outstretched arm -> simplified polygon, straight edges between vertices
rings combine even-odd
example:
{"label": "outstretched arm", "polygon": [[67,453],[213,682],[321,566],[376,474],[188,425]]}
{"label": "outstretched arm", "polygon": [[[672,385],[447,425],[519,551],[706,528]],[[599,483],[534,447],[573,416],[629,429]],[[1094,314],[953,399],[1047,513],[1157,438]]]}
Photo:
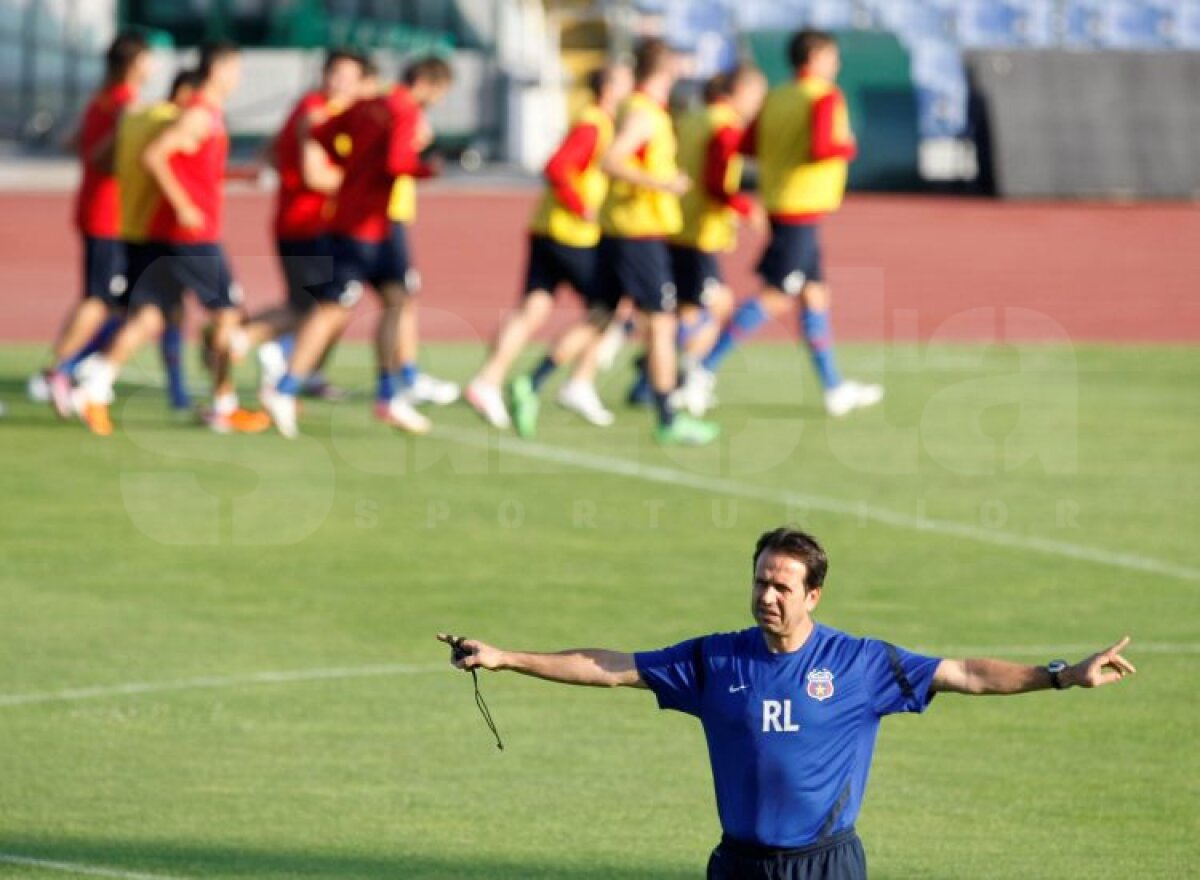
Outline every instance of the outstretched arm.
{"label": "outstretched arm", "polygon": [[467,639],[458,640],[448,634],[438,634],[437,639],[453,647],[456,643],[467,656],[451,661],[455,667],[463,670],[484,669],[493,671],[508,670],[558,683],[598,687],[646,687],[639,674],[632,654],[599,649],[581,649],[550,653],[534,653],[505,651],[477,640]]}
{"label": "outstretched arm", "polygon": [[[1045,666],[1034,666],[993,659],[971,659],[961,660],[947,659],[940,663],[934,675],[932,687],[935,691],[960,693],[972,695],[1009,695],[1053,688],[1051,677]],[[1130,637],[1125,637],[1108,649],[1098,652],[1062,671],[1059,677],[1064,687],[1076,686],[1090,688],[1111,684],[1135,672],[1135,668],[1119,653],[1130,643]]]}

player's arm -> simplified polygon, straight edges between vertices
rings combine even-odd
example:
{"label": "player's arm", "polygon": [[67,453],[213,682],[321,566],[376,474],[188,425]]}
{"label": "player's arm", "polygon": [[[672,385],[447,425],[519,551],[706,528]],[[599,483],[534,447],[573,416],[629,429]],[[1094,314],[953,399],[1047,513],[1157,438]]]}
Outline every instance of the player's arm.
{"label": "player's arm", "polygon": [[187,154],[194,153],[208,136],[210,132],[211,122],[209,115],[203,108],[195,107],[187,110],[148,145],[142,155],[142,165],[152,177],[175,213],[179,223],[186,228],[197,228],[204,224],[204,216],[200,209],[195,205],[170,167],[170,158],[177,153]]}
{"label": "player's arm", "polygon": [[691,182],[686,174],[680,173],[669,179],[664,179],[643,171],[629,164],[628,160],[649,141],[653,133],[654,119],[646,112],[632,112],[625,117],[601,163],[601,170],[611,178],[646,188],[660,190],[682,196],[690,188]]}
{"label": "player's arm", "polygon": [[[931,685],[934,691],[959,693],[971,695],[1009,695],[1053,688],[1051,677],[1045,666],[1033,666],[995,659],[944,659],[938,666]],[[1063,686],[1092,688],[1114,683],[1135,672],[1135,668],[1120,653],[1128,644],[1131,638],[1125,637],[1109,648],[1098,652],[1063,670],[1059,675]]]}
{"label": "player's arm", "polygon": [[814,162],[837,157],[851,162],[857,154],[857,144],[852,132],[845,138],[840,138],[837,129],[837,116],[844,103],[844,96],[835,89],[813,103],[811,114],[811,139],[810,152]]}
{"label": "player's arm", "polygon": [[300,164],[301,176],[305,186],[313,191],[325,194],[332,194],[340,188],[345,173],[338,163],[339,157],[335,144],[337,137],[341,132],[332,120],[327,120],[316,114],[310,114],[307,118],[300,120],[297,126],[296,137],[301,146]]}
{"label": "player's arm", "polygon": [[574,214],[584,218],[588,213],[588,209],[575,183],[579,175],[592,162],[598,146],[599,132],[594,124],[580,124],[573,127],[544,167],[544,176],[559,202]]}
{"label": "player's arm", "polygon": [[393,123],[389,139],[387,159],[387,172],[393,177],[408,176],[419,179],[435,176],[439,170],[438,163],[428,163],[422,160],[421,151],[432,141],[432,132],[421,113],[412,111],[398,113]]}
{"label": "player's arm", "polygon": [[709,141],[704,168],[704,184],[707,195],[715,202],[730,208],[742,217],[748,217],[753,209],[754,201],[739,191],[740,183],[740,176],[731,173],[731,166],[738,153],[743,135],[736,127],[726,126],[716,132]]}
{"label": "player's arm", "polygon": [[[484,669],[494,671],[511,671],[557,683],[597,687],[646,687],[639,674],[632,654],[599,649],[581,649],[550,653],[537,653],[506,651],[476,640],[465,639],[457,643],[467,655],[451,663],[459,669]],[[438,634],[437,639],[453,646],[456,640],[452,635]]]}

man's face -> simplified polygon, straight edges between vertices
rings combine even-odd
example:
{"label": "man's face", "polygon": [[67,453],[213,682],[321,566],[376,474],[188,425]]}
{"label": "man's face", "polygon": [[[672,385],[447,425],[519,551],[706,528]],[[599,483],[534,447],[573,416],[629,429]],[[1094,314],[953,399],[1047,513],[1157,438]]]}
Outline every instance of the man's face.
{"label": "man's face", "polygon": [[443,99],[451,86],[449,82],[429,80],[420,80],[415,83],[411,90],[414,99],[423,109],[432,107]]}
{"label": "man's face", "polygon": [[731,97],[731,104],[740,117],[745,120],[751,120],[757,116],[766,93],[767,86],[765,77],[760,74],[753,74],[741,78]]}
{"label": "man's face", "polygon": [[622,65],[612,69],[606,86],[604,98],[605,102],[614,106],[620,104],[631,92],[633,88],[633,76],[632,71],[629,67]]}
{"label": "man's face", "polygon": [[138,54],[130,69],[128,80],[135,88],[139,88],[145,84],[153,73],[154,65],[154,55],[148,50]]}
{"label": "man's face", "polygon": [[215,63],[212,70],[212,76],[213,82],[222,95],[228,96],[235,91],[240,81],[242,66],[241,56],[237,54],[229,54]]}
{"label": "man's face", "polygon": [[813,69],[818,76],[831,81],[835,80],[840,70],[840,54],[836,44],[831,44],[818,49],[813,56]]}
{"label": "man's face", "polygon": [[760,628],[770,635],[784,636],[794,631],[808,621],[820,598],[821,588],[815,588],[806,592],[804,582],[807,573],[805,563],[792,557],[767,551],[760,556],[755,567],[754,581],[752,589],[752,613]]}
{"label": "man's face", "polygon": [[330,101],[340,104],[349,104],[358,97],[362,79],[362,65],[354,59],[342,58],[334,62],[325,73],[323,83],[323,90]]}

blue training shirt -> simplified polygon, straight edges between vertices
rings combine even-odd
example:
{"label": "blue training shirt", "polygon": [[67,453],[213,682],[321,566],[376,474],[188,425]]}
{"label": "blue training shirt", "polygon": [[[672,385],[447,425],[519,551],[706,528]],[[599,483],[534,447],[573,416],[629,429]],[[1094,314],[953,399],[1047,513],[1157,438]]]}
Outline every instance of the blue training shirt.
{"label": "blue training shirt", "polygon": [[858,638],[817,623],[803,647],[792,653],[772,654],[758,628],[706,636],[667,648],[635,654],[638,673],[657,698],[660,707],[698,716],[705,729],[720,820],[725,834],[737,840],[763,846],[789,848],[808,845],[853,825],[862,803],[880,719],[891,713],[924,711],[934,695],[930,686],[940,659],[911,653],[878,640]]}

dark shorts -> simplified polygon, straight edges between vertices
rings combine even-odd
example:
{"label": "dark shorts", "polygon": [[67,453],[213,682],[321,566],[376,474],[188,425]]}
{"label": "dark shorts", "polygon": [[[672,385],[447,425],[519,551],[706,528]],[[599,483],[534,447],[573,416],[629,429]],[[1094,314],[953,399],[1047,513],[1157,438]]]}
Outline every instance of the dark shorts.
{"label": "dark shorts", "polygon": [[679,245],[671,245],[669,249],[673,277],[677,290],[678,303],[702,306],[707,305],[713,290],[724,285],[716,254],[710,253],[696,248]]}
{"label": "dark shorts", "polygon": [[773,220],[771,224],[771,237],[757,267],[757,272],[766,284],[792,296],[799,295],[807,283],[824,281],[821,248],[819,238],[819,227],[815,224],[794,224],[780,223]]}
{"label": "dark shorts", "polygon": [[234,280],[230,266],[222,247],[217,243],[185,244],[150,242],[127,245],[130,308],[155,304],[165,312],[180,304],[184,291],[190,290],[207,310],[216,311],[240,307],[242,297],[241,289]]}
{"label": "dark shorts", "polygon": [[125,295],[128,287],[125,243],[116,239],[100,238],[84,235],[83,240],[83,299],[93,298],[101,300],[110,307],[124,307],[128,300]]}
{"label": "dark shorts", "polygon": [[287,306],[298,313],[305,313],[315,304],[323,286],[330,284],[333,279],[333,264],[328,240],[322,236],[310,239],[277,240],[276,245],[287,289]]}
{"label": "dark shorts", "polygon": [[767,849],[739,843],[725,837],[712,854],[708,863],[707,880],[866,880],[867,876],[865,853],[854,829],[850,828],[815,844],[797,849]]}
{"label": "dark shorts", "polygon": [[595,301],[611,308],[627,294],[641,311],[649,313],[675,311],[677,303],[677,291],[672,274],[667,242],[659,240],[604,237],[599,244]]}
{"label": "dark shorts", "polygon": [[585,300],[589,300],[593,293],[597,260],[597,249],[593,247],[576,247],[563,244],[543,235],[530,235],[529,252],[524,292],[526,296],[536,291],[544,291],[553,295],[558,287],[565,283],[573,287]]}
{"label": "dark shorts", "polygon": [[332,258],[332,284],[322,287],[315,297],[319,300],[337,303],[349,309],[361,298],[367,284],[378,290],[384,285],[402,284],[410,294],[418,293],[420,286],[420,276],[411,263],[407,239],[407,229],[403,223],[391,223],[387,237],[380,242],[371,242],[345,236],[330,236],[330,251]]}

